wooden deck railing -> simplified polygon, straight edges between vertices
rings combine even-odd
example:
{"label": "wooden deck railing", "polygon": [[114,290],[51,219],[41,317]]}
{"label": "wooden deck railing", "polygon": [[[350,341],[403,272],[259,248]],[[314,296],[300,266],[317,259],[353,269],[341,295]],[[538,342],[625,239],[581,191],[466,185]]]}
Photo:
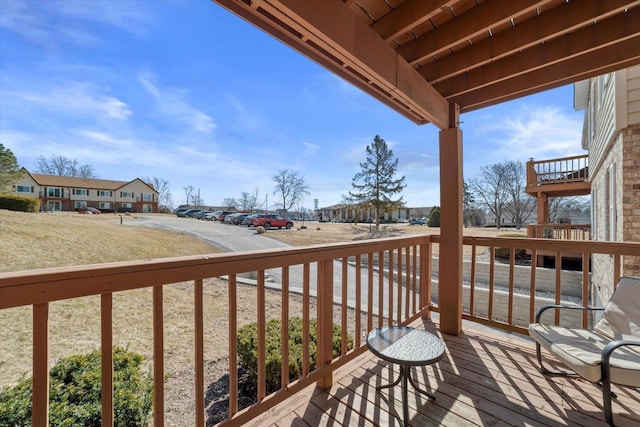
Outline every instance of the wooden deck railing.
{"label": "wooden deck railing", "polygon": [[[49,304],[55,301],[100,294],[101,347],[108,349],[113,346],[113,293],[152,288],[153,332],[154,426],[164,426],[165,408],[165,351],[163,314],[171,302],[165,301],[164,292],[177,284],[185,282],[193,283],[194,341],[195,399],[193,418],[183,422],[200,426],[205,425],[204,340],[205,332],[204,323],[203,284],[206,279],[226,276],[228,285],[228,308],[229,410],[226,425],[240,425],[315,382],[326,387],[330,385],[333,370],[365,351],[364,333],[374,327],[386,324],[407,323],[440,309],[430,299],[435,259],[431,255],[441,236],[386,239],[298,248],[245,252],[86,266],[0,274],[0,309],[22,306],[33,306],[33,426],[44,426],[48,424],[49,326]],[[640,244],[556,241],[541,239],[520,239],[464,237],[464,243],[471,265],[463,318],[519,332],[527,332],[516,312],[528,313],[527,322],[533,320],[535,306],[540,303],[536,290],[540,274],[535,262],[535,251],[553,251],[559,260],[565,251],[581,253],[586,266],[591,254],[600,253],[611,254],[616,262],[611,281],[615,283],[620,275],[621,256],[640,254]],[[268,275],[277,276],[281,285],[281,320],[289,319],[289,293],[300,292],[303,299],[302,318],[306,337],[302,343],[304,358],[308,362],[310,306],[313,298],[317,303],[316,316],[318,324],[318,365],[313,371],[305,361],[302,378],[288,384],[288,356],[286,346],[282,346],[282,388],[267,396],[265,385],[265,295]],[[236,353],[238,303],[236,290],[239,276],[250,272],[256,279],[258,338],[258,403],[240,411],[238,403],[238,365]],[[113,425],[112,351],[103,351],[102,356],[102,401],[103,425]],[[497,264],[493,256],[496,248],[510,248],[509,277],[505,292],[497,288],[495,278]],[[349,350],[343,343],[339,357],[332,356],[332,322],[339,309],[342,343],[349,329],[353,330],[354,348]],[[516,274],[515,249],[529,249],[534,253],[526,281]],[[489,281],[484,285],[477,279],[481,252],[489,253]],[[555,271],[554,301],[560,302],[562,291],[562,273],[559,267]],[[582,273],[582,304],[588,305],[589,272],[585,269]],[[355,311],[355,325],[347,325],[347,306]],[[287,328],[282,328],[281,342],[287,342]],[[528,293],[525,299],[517,295],[522,288]],[[481,294],[485,296],[486,305],[482,306]]]}
{"label": "wooden deck railing", "polygon": [[[574,304],[586,306],[594,303],[590,299],[591,292],[590,261],[592,254],[611,254],[613,261],[613,268],[609,284],[616,284],[621,276],[622,257],[632,257],[640,264],[640,243],[601,242],[587,241],[566,241],[541,239],[496,238],[464,237],[463,243],[470,254],[470,279],[463,284],[465,291],[463,318],[503,329],[527,334],[527,325],[533,321],[537,308],[545,304],[560,304],[567,294],[576,294],[566,289],[567,275],[581,274],[579,298],[574,298]],[[582,270],[568,272],[561,269],[563,254],[581,254]],[[561,320],[577,327],[589,327],[589,319],[586,311],[579,314],[571,313]],[[543,268],[537,265],[538,253],[552,253],[555,260],[555,269]],[[495,253],[498,248],[509,248],[509,259],[507,264],[498,263],[495,258]],[[516,253],[530,252],[530,265],[521,266],[516,264]],[[482,262],[488,263],[489,272],[487,280],[478,280],[479,266]],[[508,279],[499,285],[497,279],[498,271],[508,267]],[[561,324],[560,312],[556,311],[554,323]],[[479,261],[480,255],[483,251],[487,261]],[[432,236],[432,242],[437,243],[441,236]],[[431,310],[440,311],[434,303]],[[551,283],[553,288],[541,285]]]}
{"label": "wooden deck railing", "polygon": [[533,186],[559,183],[580,182],[588,180],[588,155],[579,155],[570,157],[537,161],[527,161],[527,186]]}
{"label": "wooden deck railing", "polygon": [[567,240],[579,240],[583,241],[587,240],[591,240],[591,224],[533,224],[531,225],[527,225],[527,237],[532,238],[562,239]]}
{"label": "wooden deck railing", "polygon": [[[33,306],[33,426],[48,425],[49,395],[48,385],[49,367],[49,304],[55,301],[95,295],[100,297],[101,348],[108,349],[113,346],[113,293],[152,287],[153,337],[153,420],[156,427],[164,425],[165,408],[164,323],[165,292],[171,286],[185,282],[193,282],[195,385],[195,412],[191,421],[184,420],[186,424],[204,425],[204,368],[203,281],[209,278],[226,277],[228,282],[229,425],[240,425],[315,381],[330,386],[332,370],[362,353],[366,348],[362,339],[363,331],[385,324],[408,323],[425,314],[430,302],[419,298],[430,294],[430,281],[420,282],[418,272],[427,272],[426,277],[430,277],[430,237],[424,236],[400,239],[384,239],[361,243],[336,244],[313,247],[232,253],[134,262],[118,263],[0,274],[0,310],[27,305]],[[289,319],[289,293],[295,290],[303,294],[303,351],[305,363],[302,378],[289,384],[287,347],[282,345],[282,388],[267,397],[265,385],[265,292],[267,275],[278,276],[282,292],[281,319]],[[237,318],[238,303],[235,289],[240,275],[249,273],[256,278],[258,339],[258,379],[257,404],[241,412],[238,407]],[[344,343],[337,359],[332,356],[332,334],[334,304],[340,306],[343,344],[347,333],[347,304],[355,309],[354,349],[348,350]],[[102,394],[103,425],[112,425],[113,407],[112,351],[102,351],[102,389],[111,391]],[[313,297],[317,303],[317,368],[312,371],[309,366],[309,339],[310,301]],[[282,328],[282,342],[288,342],[287,328]],[[366,325],[359,322],[362,313],[366,313]],[[377,274],[381,270],[386,270],[387,274]]]}

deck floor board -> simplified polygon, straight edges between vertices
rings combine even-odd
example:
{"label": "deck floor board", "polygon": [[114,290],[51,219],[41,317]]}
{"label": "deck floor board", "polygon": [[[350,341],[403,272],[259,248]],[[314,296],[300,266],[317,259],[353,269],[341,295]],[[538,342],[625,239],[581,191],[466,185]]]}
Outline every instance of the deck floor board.
{"label": "deck floor board", "polygon": [[[601,392],[597,386],[581,379],[572,377],[544,376],[538,371],[534,344],[530,339],[483,327],[466,327],[459,336],[442,335],[437,329],[437,324],[419,319],[412,326],[422,328],[436,334],[444,340],[447,348],[444,358],[435,365],[411,369],[418,386],[434,393],[437,400],[432,401],[409,388],[408,406],[411,425],[420,426],[606,426],[602,413]],[[403,426],[402,396],[400,384],[393,388],[376,391],[375,386],[395,380],[400,368],[381,360],[368,351],[334,371],[333,387],[326,391],[311,385],[298,396],[284,402],[253,420],[252,425],[300,426]],[[622,427],[640,427],[640,392],[630,388],[613,387],[619,398],[613,403],[615,424]],[[545,363],[554,367],[553,359],[545,354]]]}

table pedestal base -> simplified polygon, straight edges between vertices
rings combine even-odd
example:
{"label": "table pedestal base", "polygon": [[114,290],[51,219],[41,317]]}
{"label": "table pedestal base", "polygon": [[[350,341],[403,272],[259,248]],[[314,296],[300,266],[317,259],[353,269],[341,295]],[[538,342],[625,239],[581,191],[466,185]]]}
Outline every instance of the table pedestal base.
{"label": "table pedestal base", "polygon": [[411,377],[410,373],[411,373],[409,365],[400,365],[400,374],[394,382],[388,384],[384,384],[376,387],[377,391],[395,386],[402,380],[402,398],[403,408],[404,426],[409,426],[408,422],[409,418],[408,413],[408,383],[409,381],[415,390],[433,400],[437,398],[431,393],[418,387],[417,385]]}

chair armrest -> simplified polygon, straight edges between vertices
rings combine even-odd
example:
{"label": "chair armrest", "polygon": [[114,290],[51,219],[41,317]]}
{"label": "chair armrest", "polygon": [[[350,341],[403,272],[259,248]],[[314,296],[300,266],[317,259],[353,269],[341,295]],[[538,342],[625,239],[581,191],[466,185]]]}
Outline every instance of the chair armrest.
{"label": "chair armrest", "polygon": [[603,348],[602,353],[602,360],[603,364],[608,364],[611,356],[614,351],[618,348],[624,346],[640,346],[640,341],[628,340],[617,340],[609,343]]}
{"label": "chair armrest", "polygon": [[535,319],[535,323],[540,323],[540,318],[543,312],[549,309],[559,309],[580,310],[584,311],[587,310],[592,311],[605,310],[605,307],[587,307],[577,306],[555,305],[546,305],[541,307],[540,307],[536,314]]}

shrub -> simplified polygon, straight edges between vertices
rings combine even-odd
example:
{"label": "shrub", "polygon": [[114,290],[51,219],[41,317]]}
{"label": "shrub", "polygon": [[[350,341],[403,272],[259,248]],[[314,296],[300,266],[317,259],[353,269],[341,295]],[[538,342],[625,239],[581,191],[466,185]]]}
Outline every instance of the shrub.
{"label": "shrub", "polygon": [[436,206],[430,211],[429,216],[427,223],[428,227],[440,227],[440,208]]}
{"label": "shrub", "polygon": [[[266,359],[266,393],[272,393],[281,388],[281,319],[274,319],[267,322],[265,329],[266,343],[265,355]],[[251,381],[257,385],[257,323],[251,323],[239,329],[237,338],[239,361],[239,366],[246,370]],[[295,317],[289,319],[289,382],[294,381],[302,376],[302,347],[303,327],[302,318]],[[316,319],[311,319],[309,323],[309,361],[311,370],[315,369],[317,362],[317,324]],[[333,323],[333,356],[337,358],[341,350],[341,329],[339,325]],[[353,348],[353,339],[348,333],[347,338],[347,349]]]}
{"label": "shrub", "polygon": [[[101,426],[101,378],[100,351],[95,351],[88,354],[71,356],[60,360],[50,371],[50,397],[49,420],[51,425],[62,426]],[[144,357],[116,346],[113,353],[114,367],[114,418],[116,426],[149,425],[152,402],[152,382],[150,374],[143,373],[140,367]],[[4,388],[0,393],[0,425],[21,426],[31,425],[32,400],[32,378],[23,378],[16,386]]]}
{"label": "shrub", "polygon": [[[510,256],[510,248],[495,248],[495,259],[509,260]],[[525,249],[519,249],[515,248],[515,261],[522,261],[529,258]],[[523,234],[515,233],[499,234],[497,237],[518,238],[526,238],[527,236]]]}
{"label": "shrub", "polygon": [[0,197],[0,209],[5,209],[14,211],[31,212],[38,212],[40,204],[40,200],[36,198],[27,197],[15,195],[6,194],[2,194]]}

